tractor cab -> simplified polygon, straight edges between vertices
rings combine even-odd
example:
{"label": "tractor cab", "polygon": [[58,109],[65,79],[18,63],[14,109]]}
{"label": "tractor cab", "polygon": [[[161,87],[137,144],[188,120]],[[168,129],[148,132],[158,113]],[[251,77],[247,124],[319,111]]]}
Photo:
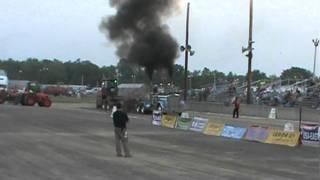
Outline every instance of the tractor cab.
{"label": "tractor cab", "polygon": [[28,82],[26,87],[25,92],[31,94],[35,94],[40,92],[40,84],[36,82]]}
{"label": "tractor cab", "polygon": [[103,96],[116,96],[118,92],[118,84],[117,79],[109,79],[107,80],[102,80],[101,87],[101,89]]}

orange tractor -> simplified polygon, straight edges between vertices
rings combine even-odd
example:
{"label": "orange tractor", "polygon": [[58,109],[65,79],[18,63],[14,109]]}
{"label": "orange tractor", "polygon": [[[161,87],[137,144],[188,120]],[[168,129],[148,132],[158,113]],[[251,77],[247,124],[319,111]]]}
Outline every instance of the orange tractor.
{"label": "orange tractor", "polygon": [[30,106],[34,106],[37,102],[39,106],[44,107],[50,107],[52,103],[47,94],[44,93],[40,91],[40,86],[38,83],[34,82],[29,82],[24,92],[16,97],[17,99],[18,97],[18,101],[16,99],[16,102],[19,102],[19,100],[22,105]]}

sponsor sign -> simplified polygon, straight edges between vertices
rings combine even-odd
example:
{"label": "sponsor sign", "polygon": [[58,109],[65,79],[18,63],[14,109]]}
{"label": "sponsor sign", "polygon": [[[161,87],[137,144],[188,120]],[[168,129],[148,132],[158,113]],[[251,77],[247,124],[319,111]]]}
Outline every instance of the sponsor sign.
{"label": "sponsor sign", "polygon": [[189,118],[189,113],[187,112],[182,112],[181,115],[182,118]]}
{"label": "sponsor sign", "polygon": [[192,124],[190,128],[191,131],[202,132],[203,132],[203,131],[207,125],[208,123],[208,119],[198,117],[194,117]]}
{"label": "sponsor sign", "polygon": [[231,126],[229,125],[225,125],[222,133],[221,136],[226,137],[237,139],[241,139],[244,135],[245,134],[247,129],[245,128]]}
{"label": "sponsor sign", "polygon": [[277,117],[277,112],[276,108],[271,108],[268,118],[271,119],[276,119]]}
{"label": "sponsor sign", "polygon": [[222,133],[224,128],[224,124],[216,123],[212,122],[208,122],[208,123],[205,130],[204,129],[204,134],[209,135],[220,136]]}
{"label": "sponsor sign", "polygon": [[161,121],[161,126],[171,128],[175,128],[176,122],[176,116],[167,115],[163,115]]}
{"label": "sponsor sign", "polygon": [[155,111],[157,110],[153,111],[153,116],[152,114],[153,119],[152,124],[157,126],[161,126],[161,123],[162,115],[161,111]]}
{"label": "sponsor sign", "polygon": [[189,130],[190,126],[191,128],[192,123],[192,119],[191,118],[187,118],[179,117],[177,119],[176,128],[179,129],[185,130]]}
{"label": "sponsor sign", "polygon": [[265,142],[269,134],[268,128],[256,127],[252,127],[248,128],[248,130],[246,134],[245,139],[252,141]]}
{"label": "sponsor sign", "polygon": [[298,132],[287,132],[279,130],[269,130],[269,135],[265,142],[271,144],[276,144],[283,145],[292,146],[292,147],[297,145],[299,140],[300,133]]}
{"label": "sponsor sign", "polygon": [[320,141],[319,132],[320,134],[319,130],[319,126],[315,124],[303,124],[302,127],[302,139],[303,141],[312,142],[318,142]]}

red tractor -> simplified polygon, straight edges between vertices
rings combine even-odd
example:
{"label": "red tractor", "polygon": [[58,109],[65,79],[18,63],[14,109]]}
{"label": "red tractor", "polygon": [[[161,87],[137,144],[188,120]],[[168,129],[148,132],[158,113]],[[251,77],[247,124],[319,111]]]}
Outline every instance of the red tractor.
{"label": "red tractor", "polygon": [[38,83],[34,82],[29,82],[24,92],[25,93],[20,94],[19,97],[20,103],[23,105],[29,106],[33,106],[34,104],[38,103],[39,106],[44,107],[50,107],[52,103],[47,94],[44,93],[40,91],[40,86]]}

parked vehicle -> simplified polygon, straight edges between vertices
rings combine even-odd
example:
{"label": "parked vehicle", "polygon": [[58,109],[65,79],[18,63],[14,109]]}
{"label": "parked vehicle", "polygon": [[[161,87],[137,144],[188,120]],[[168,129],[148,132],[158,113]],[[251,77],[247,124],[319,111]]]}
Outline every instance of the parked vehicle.
{"label": "parked vehicle", "polygon": [[139,102],[136,109],[137,113],[142,113],[146,114],[148,113],[152,113],[153,109],[154,111],[154,106],[151,101],[146,101],[148,100],[140,102]]}
{"label": "parked vehicle", "polygon": [[0,104],[4,103],[7,95],[8,82],[8,78],[6,72],[4,70],[0,69]]}

